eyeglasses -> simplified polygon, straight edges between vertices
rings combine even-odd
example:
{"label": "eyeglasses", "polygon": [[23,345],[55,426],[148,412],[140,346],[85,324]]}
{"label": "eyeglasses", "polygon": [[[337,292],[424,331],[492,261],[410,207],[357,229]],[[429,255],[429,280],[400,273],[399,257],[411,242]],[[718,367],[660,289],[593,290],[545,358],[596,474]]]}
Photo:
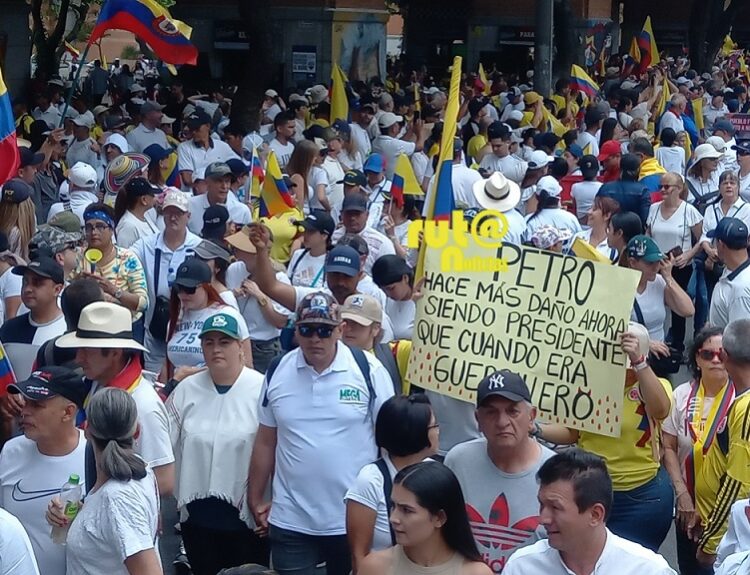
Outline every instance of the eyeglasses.
{"label": "eyeglasses", "polygon": [[319,338],[324,339],[330,338],[334,330],[334,326],[326,325],[300,325],[298,328],[299,333],[302,337],[309,338],[316,334]]}
{"label": "eyeglasses", "polygon": [[428,425],[427,429],[429,430],[434,429],[438,429],[439,431],[440,426],[438,423],[434,423],[436,424]]}
{"label": "eyeglasses", "polygon": [[719,360],[719,361],[723,361],[723,354],[724,350],[722,349],[714,350],[702,349],[698,351],[698,356],[702,359],[706,361],[711,361],[715,358]]}
{"label": "eyeglasses", "polygon": [[108,225],[102,223],[98,223],[96,224],[85,224],[84,229],[86,234],[90,234],[97,230],[98,234],[110,229]]}
{"label": "eyeglasses", "polygon": [[197,287],[195,286],[191,287],[179,285],[177,287],[177,291],[185,293],[189,295],[192,295],[196,293]]}

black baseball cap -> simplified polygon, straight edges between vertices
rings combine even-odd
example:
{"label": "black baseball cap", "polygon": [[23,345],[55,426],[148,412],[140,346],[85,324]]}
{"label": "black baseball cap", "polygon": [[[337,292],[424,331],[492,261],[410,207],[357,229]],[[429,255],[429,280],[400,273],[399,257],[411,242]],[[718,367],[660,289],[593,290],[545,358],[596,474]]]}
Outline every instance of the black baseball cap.
{"label": "black baseball cap", "polygon": [[490,374],[481,381],[478,387],[476,399],[477,408],[490,396],[499,396],[515,402],[522,401],[531,402],[531,395],[528,387],[523,377],[519,374],[506,369],[503,369]]}
{"label": "black baseball cap", "polygon": [[731,146],[731,149],[742,153],[743,154],[750,154],[750,139],[743,139],[741,140],[737,140],[736,145]]}
{"label": "black baseball cap", "polygon": [[238,158],[231,158],[225,162],[230,169],[233,177],[236,178],[249,174],[249,168],[243,161]]}
{"label": "black baseball cap", "polygon": [[359,170],[350,170],[345,173],[343,180],[337,182],[337,184],[342,184],[352,186],[358,185],[359,186],[363,186],[367,185],[367,180],[363,172]]}
{"label": "black baseball cap", "polygon": [[184,261],[182,265],[178,268],[174,284],[178,286],[192,288],[196,287],[200,285],[210,283],[212,278],[211,270],[205,262],[196,257],[190,257]]}
{"label": "black baseball cap", "polygon": [[51,279],[57,284],[64,284],[64,268],[54,259],[47,256],[42,256],[26,265],[20,266],[15,266],[12,270],[13,274],[21,276],[27,271],[32,272],[42,277]]}
{"label": "black baseball cap", "polygon": [[341,273],[350,277],[356,277],[360,272],[360,260],[359,255],[355,249],[349,246],[337,246],[330,250],[326,259],[325,268],[325,273]]}
{"label": "black baseball cap", "polygon": [[131,198],[134,198],[147,195],[154,196],[161,192],[160,190],[154,186],[146,179],[142,177],[135,177],[126,184],[125,189],[127,196]]}
{"label": "black baseball cap", "polygon": [[747,225],[741,220],[737,218],[727,217],[720,220],[716,228],[708,232],[707,235],[710,238],[720,240],[731,249],[745,249],[748,245],[748,236],[749,234]]}
{"label": "black baseball cap", "polygon": [[316,210],[307,216],[302,220],[295,220],[293,224],[300,226],[306,230],[312,231],[316,231],[327,234],[330,237],[333,233],[335,229],[335,224],[333,219],[327,212],[320,210]]}
{"label": "black baseball cap", "polygon": [[364,212],[368,211],[368,205],[367,198],[361,194],[356,193],[345,196],[342,206],[342,212],[351,211]]}
{"label": "black baseball cap", "polygon": [[33,166],[41,164],[45,157],[44,153],[34,153],[31,149],[24,147],[19,147],[20,164],[20,168],[29,166]]}
{"label": "black baseball cap", "polygon": [[227,208],[223,205],[218,204],[207,207],[203,214],[203,231],[216,229],[225,230],[226,228],[226,223],[229,219],[229,214]]}
{"label": "black baseball cap", "polygon": [[39,401],[61,396],[71,401],[81,409],[89,390],[80,374],[70,368],[59,366],[42,367],[31,373],[26,380],[9,385],[7,389],[10,394],[20,394],[33,401]]}
{"label": "black baseball cap", "polygon": [[210,115],[201,109],[197,109],[197,110],[190,114],[186,120],[187,127],[193,130],[197,129],[201,126],[206,124],[210,125],[213,121]]}

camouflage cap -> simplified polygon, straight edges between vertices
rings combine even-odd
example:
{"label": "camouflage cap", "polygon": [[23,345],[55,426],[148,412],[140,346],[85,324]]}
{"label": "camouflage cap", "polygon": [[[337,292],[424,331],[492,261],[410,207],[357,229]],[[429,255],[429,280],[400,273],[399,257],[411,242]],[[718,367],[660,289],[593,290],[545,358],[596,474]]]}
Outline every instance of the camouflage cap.
{"label": "camouflage cap", "polygon": [[64,210],[57,213],[50,219],[49,224],[66,232],[73,233],[80,233],[81,231],[82,224],[78,216],[73,212],[68,210]]}
{"label": "camouflage cap", "polygon": [[80,242],[81,238],[80,232],[73,232],[75,233],[66,232],[59,228],[51,225],[44,224],[39,226],[38,231],[32,236],[29,247],[32,252],[36,250],[43,250],[48,252],[53,255],[63,251],[68,245]]}

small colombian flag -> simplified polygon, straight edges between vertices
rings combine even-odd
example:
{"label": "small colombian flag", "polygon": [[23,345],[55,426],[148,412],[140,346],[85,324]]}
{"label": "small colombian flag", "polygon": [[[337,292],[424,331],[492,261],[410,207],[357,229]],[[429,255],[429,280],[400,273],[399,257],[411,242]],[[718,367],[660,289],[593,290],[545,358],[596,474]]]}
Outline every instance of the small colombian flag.
{"label": "small colombian flag", "polygon": [[287,187],[282,175],[275,153],[271,151],[267,159],[266,176],[264,180],[260,195],[260,202],[259,213],[260,217],[272,217],[277,214],[284,212],[295,207],[295,202]]}
{"label": "small colombian flag", "polygon": [[574,64],[571,69],[571,87],[575,88],[587,95],[592,101],[596,95],[600,90],[600,88],[596,82],[590,78],[590,76],[580,67]]}

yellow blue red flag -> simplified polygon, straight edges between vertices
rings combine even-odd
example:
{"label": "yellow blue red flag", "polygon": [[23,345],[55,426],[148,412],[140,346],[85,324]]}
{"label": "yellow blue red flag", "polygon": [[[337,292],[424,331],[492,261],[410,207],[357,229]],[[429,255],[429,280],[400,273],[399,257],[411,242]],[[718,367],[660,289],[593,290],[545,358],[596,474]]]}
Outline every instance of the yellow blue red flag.
{"label": "yellow blue red flag", "polygon": [[11,100],[2,76],[2,72],[0,69],[0,185],[1,185],[16,175],[20,162],[19,153],[17,145],[16,131]]}
{"label": "yellow blue red flag", "polygon": [[275,153],[271,151],[268,156],[265,177],[260,194],[260,202],[259,213],[260,217],[271,217],[295,207],[294,199],[288,189],[281,172]]}

